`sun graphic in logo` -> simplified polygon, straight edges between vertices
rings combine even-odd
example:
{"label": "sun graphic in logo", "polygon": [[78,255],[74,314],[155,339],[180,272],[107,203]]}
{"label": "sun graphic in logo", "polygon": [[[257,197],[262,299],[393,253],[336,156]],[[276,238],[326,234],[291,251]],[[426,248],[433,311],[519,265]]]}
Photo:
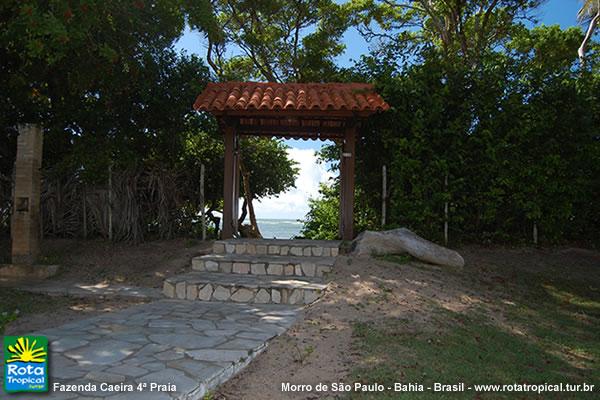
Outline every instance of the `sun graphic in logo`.
{"label": "sun graphic in logo", "polygon": [[28,338],[24,338],[20,337],[16,342],[14,346],[10,345],[8,347],[9,352],[13,355],[5,362],[9,363],[14,362],[25,362],[42,363],[46,361],[45,357],[47,354],[42,347],[35,347],[37,342],[35,339],[31,344]]}

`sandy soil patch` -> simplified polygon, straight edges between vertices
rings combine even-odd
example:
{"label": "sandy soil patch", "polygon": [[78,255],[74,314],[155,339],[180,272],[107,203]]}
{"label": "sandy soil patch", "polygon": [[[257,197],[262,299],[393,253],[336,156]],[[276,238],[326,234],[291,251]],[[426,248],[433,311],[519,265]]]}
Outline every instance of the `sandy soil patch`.
{"label": "sandy soil patch", "polygon": [[416,334],[437,329],[435,318],[440,307],[455,312],[465,312],[472,309],[485,310],[492,322],[502,324],[504,317],[501,304],[512,301],[510,279],[515,279],[522,269],[545,269],[549,273],[564,271],[569,267],[569,273],[575,275],[589,273],[589,268],[600,267],[600,253],[589,250],[563,248],[550,250],[491,248],[472,246],[460,250],[466,261],[464,269],[453,269],[433,266],[414,261],[399,263],[380,260],[339,257],[330,286],[320,301],[307,308],[304,316],[288,332],[272,341],[268,349],[256,359],[240,374],[220,387],[214,395],[214,399],[300,399],[339,398],[340,394],[282,393],[281,382],[315,385],[319,383],[346,382],[351,370],[359,361],[353,353],[352,326],[358,322],[380,322],[392,319],[402,321],[407,330],[414,329]]}

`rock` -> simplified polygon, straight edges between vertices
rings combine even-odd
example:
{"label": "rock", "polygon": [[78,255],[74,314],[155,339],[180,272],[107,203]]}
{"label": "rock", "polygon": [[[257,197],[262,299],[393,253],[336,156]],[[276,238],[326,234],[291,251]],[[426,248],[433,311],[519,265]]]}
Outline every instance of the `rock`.
{"label": "rock", "polygon": [[272,298],[272,302],[277,304],[281,303],[281,294],[279,290],[273,289],[272,288],[271,294]]}
{"label": "rock", "polygon": [[254,296],[254,292],[248,289],[243,288],[239,288],[236,292],[232,294],[231,299],[232,301],[237,302],[249,302]]}
{"label": "rock", "polygon": [[242,262],[234,262],[233,265],[233,273],[238,274],[248,274],[250,271],[250,263]]}
{"label": "rock", "polygon": [[267,267],[267,274],[272,275],[282,275],[283,273],[283,265],[281,264],[272,264],[270,263]]}
{"label": "rock", "polygon": [[265,304],[270,302],[271,298],[269,292],[265,289],[260,289],[256,295],[255,300],[256,303]]}
{"label": "rock", "polygon": [[230,289],[222,286],[217,286],[214,291],[213,294],[213,298],[216,300],[221,301],[225,301],[229,300],[230,296]]}
{"label": "rock", "polygon": [[258,275],[266,275],[265,263],[254,263],[252,264],[251,265],[251,274]]}
{"label": "rock", "polygon": [[175,285],[167,281],[165,281],[163,287],[163,294],[168,297],[173,298],[175,297]]}
{"label": "rock", "polygon": [[457,252],[436,244],[418,236],[411,231],[405,228],[391,230],[379,232],[371,231],[365,231],[358,235],[352,244],[352,254],[359,256],[365,256],[407,253],[416,258],[423,261],[434,264],[453,267],[464,267],[464,260],[461,255]]}
{"label": "rock", "polygon": [[213,292],[213,288],[212,288],[211,284],[206,284],[202,289],[198,291],[198,296],[197,296],[199,300],[208,301],[210,300]]}
{"label": "rock", "polygon": [[310,277],[314,277],[315,275],[316,270],[316,266],[314,263],[310,262],[303,262],[301,265],[304,275]]}
{"label": "rock", "polygon": [[187,300],[195,300],[198,296],[198,289],[197,285],[191,284],[192,285],[187,285],[186,292],[186,296]]}
{"label": "rock", "polygon": [[291,292],[288,299],[288,304],[299,304],[303,303],[304,299],[304,290],[300,289],[298,289],[291,291]]}
{"label": "rock", "polygon": [[208,260],[204,262],[204,264],[205,270],[211,272],[218,272],[219,270],[219,263],[214,261]]}
{"label": "rock", "polygon": [[177,298],[181,299],[185,299],[186,297],[186,282],[177,282],[175,286],[176,290],[176,294]]}

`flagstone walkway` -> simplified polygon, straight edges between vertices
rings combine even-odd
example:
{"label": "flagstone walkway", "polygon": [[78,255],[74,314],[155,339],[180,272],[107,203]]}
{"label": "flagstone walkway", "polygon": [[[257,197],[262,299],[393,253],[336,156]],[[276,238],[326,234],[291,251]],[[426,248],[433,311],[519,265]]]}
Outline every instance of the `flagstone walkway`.
{"label": "flagstone walkway", "polygon": [[66,282],[53,280],[44,282],[19,286],[18,289],[29,292],[53,295],[59,295],[81,297],[129,298],[146,299],[160,299],[164,297],[160,289],[108,283],[89,284],[76,282]]}
{"label": "flagstone walkway", "polygon": [[[230,377],[246,365],[265,348],[269,339],[284,332],[296,320],[300,307],[270,304],[245,304],[176,300],[162,300],[129,308],[121,311],[71,323],[55,328],[33,333],[47,336],[50,343],[50,392],[47,396],[33,395],[19,395],[19,399],[38,399],[42,398],[59,399],[161,399],[200,399],[210,390]],[[73,392],[57,392],[52,390],[54,383],[61,384],[96,385],[96,391],[80,390]],[[170,391],[150,390],[154,385],[166,385]],[[101,390],[101,383],[113,385],[113,391]],[[120,391],[128,385],[132,385],[133,391]]]}

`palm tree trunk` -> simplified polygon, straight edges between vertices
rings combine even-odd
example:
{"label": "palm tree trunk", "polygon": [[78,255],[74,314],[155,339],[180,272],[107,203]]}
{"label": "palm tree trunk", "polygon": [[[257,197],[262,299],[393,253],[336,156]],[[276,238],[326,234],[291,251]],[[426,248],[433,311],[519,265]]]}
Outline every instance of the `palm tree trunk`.
{"label": "palm tree trunk", "polygon": [[584,38],[578,50],[578,55],[581,63],[584,64],[585,60],[585,53],[588,45],[593,35],[599,20],[600,20],[600,7],[599,7],[595,16],[590,20],[589,25]]}

